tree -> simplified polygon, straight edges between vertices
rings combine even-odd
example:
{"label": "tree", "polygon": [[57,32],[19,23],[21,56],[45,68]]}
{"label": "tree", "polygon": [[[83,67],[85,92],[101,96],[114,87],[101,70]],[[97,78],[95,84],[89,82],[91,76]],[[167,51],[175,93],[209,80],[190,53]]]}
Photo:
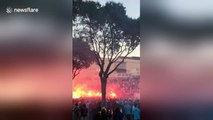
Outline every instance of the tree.
{"label": "tree", "polygon": [[134,49],[138,46],[140,42],[139,31],[139,19],[134,19],[127,17],[125,9],[122,4],[118,3],[110,2],[106,3],[105,6],[100,6],[100,4],[96,2],[88,2],[82,2],[76,10],[75,13],[76,17],[81,24],[82,28],[78,33],[79,38],[89,43],[92,51],[94,51],[94,55],[96,59],[96,62],[100,69],[99,74],[101,84],[102,100],[102,104],[105,105],[106,103],[106,92],[107,82],[110,75],[117,69],[119,65],[123,63],[127,56],[134,51]]}
{"label": "tree", "polygon": [[87,2],[83,2],[82,0],[75,0],[77,1],[73,1],[73,15],[72,19],[73,27],[73,68],[72,72],[73,76],[73,79],[79,74],[82,69],[84,69],[88,68],[91,64],[95,62],[94,52],[91,50],[89,44],[85,41],[81,40],[83,39],[81,34],[78,32],[82,31],[81,21],[78,19],[83,17],[86,12],[84,8],[84,7],[88,7],[92,5],[87,5]]}
{"label": "tree", "polygon": [[94,56],[92,55],[94,54],[90,49],[89,45],[85,42],[79,39],[73,39],[73,64],[72,77],[73,79],[79,74],[81,70],[89,67],[95,60]]}

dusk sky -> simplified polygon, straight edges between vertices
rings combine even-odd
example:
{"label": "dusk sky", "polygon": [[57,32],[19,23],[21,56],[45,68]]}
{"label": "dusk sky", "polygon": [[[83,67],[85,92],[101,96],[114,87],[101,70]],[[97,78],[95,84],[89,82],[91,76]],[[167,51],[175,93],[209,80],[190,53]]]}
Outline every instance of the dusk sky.
{"label": "dusk sky", "polygon": [[128,16],[134,18],[138,18],[140,15],[140,0],[98,0],[103,6],[106,2],[110,1],[119,2],[123,4],[126,8],[127,14]]}
{"label": "dusk sky", "polygon": [[[97,1],[100,2],[103,6],[106,2],[110,1],[119,2],[123,4],[124,6],[125,8],[126,6],[126,11],[128,16],[134,18],[138,18],[140,15],[140,0],[95,0],[93,1]],[[139,57],[140,55],[140,46],[136,48],[135,51],[128,56],[132,57],[130,56],[135,56]]]}

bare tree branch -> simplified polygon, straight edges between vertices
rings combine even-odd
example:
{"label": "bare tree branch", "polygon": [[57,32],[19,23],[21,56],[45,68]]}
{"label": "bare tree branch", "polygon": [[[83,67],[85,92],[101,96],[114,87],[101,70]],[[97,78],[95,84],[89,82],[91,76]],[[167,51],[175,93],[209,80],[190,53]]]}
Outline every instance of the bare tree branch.
{"label": "bare tree branch", "polygon": [[75,67],[72,73],[73,73],[72,79],[76,79],[74,78],[81,73],[79,72],[83,69],[77,69]]}
{"label": "bare tree branch", "polygon": [[[131,52],[134,52],[132,51],[128,51],[126,55],[123,57],[120,56],[119,58],[123,59],[113,68],[115,69],[113,69],[107,74],[109,75],[113,73],[124,61]],[[115,61],[114,60],[114,62],[115,62]]]}

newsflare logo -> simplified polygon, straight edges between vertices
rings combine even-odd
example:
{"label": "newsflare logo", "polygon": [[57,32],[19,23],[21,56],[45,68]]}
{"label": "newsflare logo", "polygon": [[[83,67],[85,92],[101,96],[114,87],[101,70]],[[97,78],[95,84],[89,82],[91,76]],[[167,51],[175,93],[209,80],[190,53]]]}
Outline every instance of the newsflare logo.
{"label": "newsflare logo", "polygon": [[7,13],[12,13],[13,11],[14,10],[10,7],[7,7],[6,10]]}
{"label": "newsflare logo", "polygon": [[7,7],[6,9],[6,13],[38,13],[39,11],[39,9],[37,8],[33,8],[29,7],[25,8],[17,8]]}

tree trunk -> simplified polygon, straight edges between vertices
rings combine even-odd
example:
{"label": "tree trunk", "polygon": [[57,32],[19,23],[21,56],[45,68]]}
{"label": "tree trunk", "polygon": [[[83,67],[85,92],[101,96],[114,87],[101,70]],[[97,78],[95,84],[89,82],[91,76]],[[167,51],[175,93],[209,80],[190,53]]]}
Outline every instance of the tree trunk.
{"label": "tree trunk", "polygon": [[106,92],[107,82],[107,78],[105,77],[101,77],[101,86],[102,100],[102,105],[105,106],[106,106]]}

